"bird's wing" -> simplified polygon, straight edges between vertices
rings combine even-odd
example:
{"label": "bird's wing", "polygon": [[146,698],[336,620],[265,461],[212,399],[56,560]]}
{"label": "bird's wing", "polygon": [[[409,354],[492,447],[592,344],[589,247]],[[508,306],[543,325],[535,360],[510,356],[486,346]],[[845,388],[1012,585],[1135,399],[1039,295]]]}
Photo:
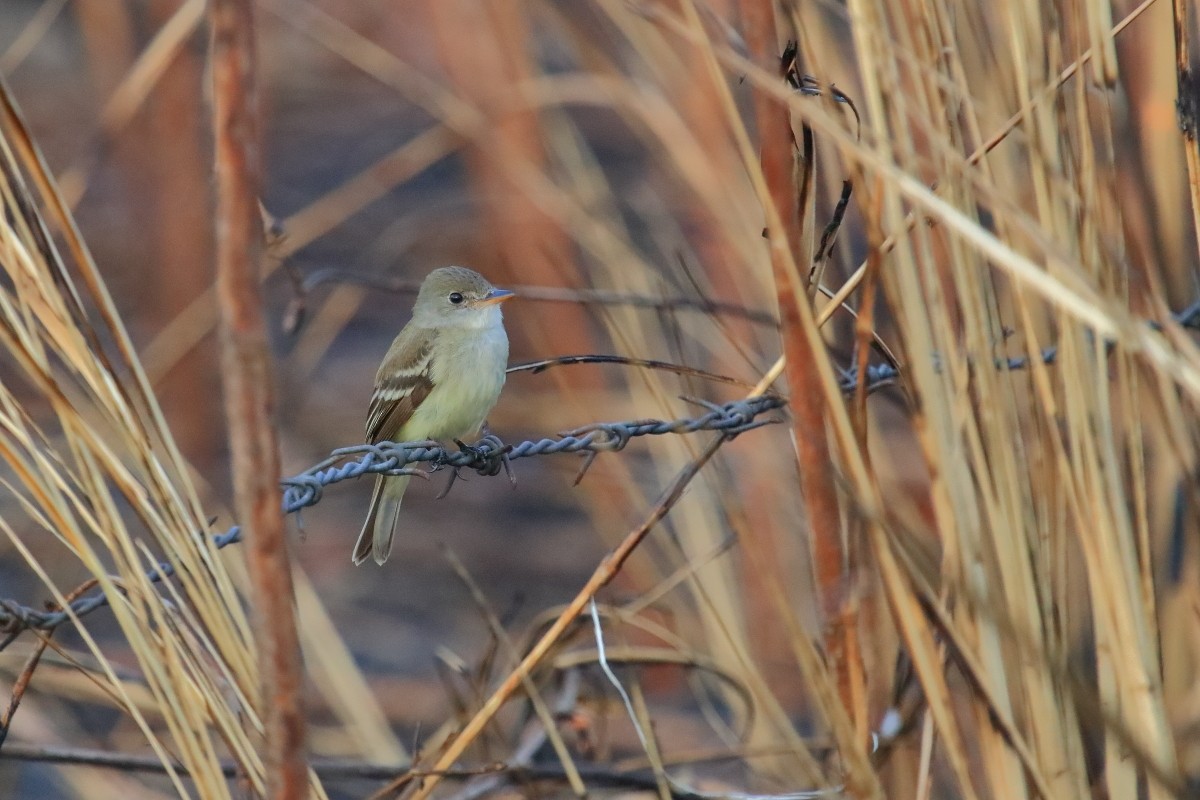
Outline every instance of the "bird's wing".
{"label": "bird's wing", "polygon": [[403,427],[434,388],[432,377],[433,362],[432,355],[436,331],[406,327],[396,339],[380,367],[368,412],[366,431],[368,442],[396,441]]}

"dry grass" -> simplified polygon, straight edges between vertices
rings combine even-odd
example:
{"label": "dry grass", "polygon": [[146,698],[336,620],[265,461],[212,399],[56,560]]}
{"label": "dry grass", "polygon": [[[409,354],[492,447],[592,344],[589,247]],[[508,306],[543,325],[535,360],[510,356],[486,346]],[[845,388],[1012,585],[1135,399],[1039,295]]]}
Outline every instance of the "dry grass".
{"label": "dry grass", "polygon": [[[139,671],[134,679],[90,635],[86,621],[75,624],[84,650],[62,655],[70,663],[89,652],[93,663],[81,666],[115,708],[128,715],[163,762],[177,791],[187,793],[180,772],[187,771],[198,793],[216,797],[229,791],[218,759],[228,752],[243,767],[249,787],[263,786],[256,717],[258,685],[248,626],[230,577],[203,533],[208,527],[193,486],[106,289],[6,89],[3,122],[4,226],[0,226],[5,266],[2,333],[7,364],[2,394],[5,483],[11,496],[3,522],[4,533],[60,606],[67,603],[57,580],[58,565],[38,558],[26,543],[30,536],[56,537],[62,545],[52,558],[75,558],[110,599],[112,611]],[[171,564],[182,579],[160,591],[145,573],[160,558]]]}
{"label": "dry grass", "polygon": [[[516,353],[536,357],[597,351],[684,363],[789,395],[789,422],[733,441],[658,436],[641,453],[602,458],[573,495],[554,467],[538,468],[517,490],[576,504],[612,559],[572,567],[585,578],[513,621],[494,596],[522,588],[475,560],[450,558],[463,583],[415,599],[423,611],[454,595],[476,634],[422,630],[423,663],[437,650],[445,696],[432,712],[413,711],[431,683],[398,684],[400,663],[362,673],[363,629],[397,640],[410,622],[383,609],[425,565],[401,559],[382,576],[301,557],[293,577],[314,765],[334,755],[395,766],[397,780],[365,783],[313,771],[313,795],[473,796],[502,791],[608,795],[614,782],[654,795],[838,792],[857,797],[1116,798],[1183,796],[1197,774],[1200,575],[1193,536],[1200,357],[1193,338],[1170,314],[1197,298],[1197,155],[1170,112],[1194,21],[1178,1],[1173,54],[1169,0],[1141,4],[852,0],[844,4],[596,0],[574,4],[436,0],[387,4],[262,0],[264,84],[281,95],[363,79],[405,133],[379,139],[374,163],[323,192],[267,176],[266,207],[285,208],[263,272],[325,268],[324,243],[374,269],[405,251],[411,280],[441,261],[466,259],[501,283],[592,290],[584,304],[547,290],[508,316]],[[206,347],[217,317],[211,288],[172,298],[174,313],[133,345],[97,268],[67,208],[86,214],[109,150],[85,146],[50,173],[11,102],[3,122],[0,440],[8,489],[0,518],[15,555],[61,604],[73,580],[93,579],[114,601],[32,663],[33,643],[0,668],[15,677],[34,662],[14,737],[158,755],[169,780],[105,777],[126,796],[262,794],[266,783],[256,640],[242,607],[243,568],[202,536],[228,487],[221,464],[178,449],[151,390]],[[541,435],[596,419],[681,416],[680,394],[730,400],[732,390],[672,372],[578,366],[511,378],[493,428]],[[154,35],[118,56],[97,46],[99,30],[133,29],[116,7],[84,2],[75,24],[92,27],[90,68],[111,84],[92,123],[119,154],[125,136],[155,147],[154,99],[202,26],[197,3],[160,3]],[[365,397],[379,344],[351,325],[380,317],[383,340],[400,324],[392,305],[379,317],[370,291],[348,284],[306,295],[307,321],[280,360],[284,396],[353,375]],[[361,435],[343,395],[314,423],[288,397],[280,424],[285,464]],[[478,482],[454,490],[490,537],[513,527],[548,539],[568,525],[567,514],[495,520],[511,499]],[[889,358],[903,367],[896,388],[842,394],[837,369]],[[45,2],[0,62],[20,78],[62,6]],[[713,300],[777,314],[779,329],[742,316],[617,301],[626,295]],[[335,506],[332,492],[313,514],[308,542],[348,540],[359,506]],[[820,94],[796,92],[780,75],[779,57],[790,38]],[[467,203],[433,208],[453,176],[423,177],[449,158],[464,169]],[[123,722],[98,735],[63,711],[57,732],[52,709],[114,709]],[[831,254],[819,249],[845,180],[854,192]],[[380,132],[332,112],[314,115],[353,142]],[[143,576],[151,555],[171,562],[182,578],[156,587]],[[288,305],[290,285],[268,277],[269,312]],[[380,203],[401,219],[356,233]],[[419,729],[414,772],[397,732]],[[1026,355],[1030,369],[1001,369],[997,360]],[[331,590],[359,586],[360,604]]]}

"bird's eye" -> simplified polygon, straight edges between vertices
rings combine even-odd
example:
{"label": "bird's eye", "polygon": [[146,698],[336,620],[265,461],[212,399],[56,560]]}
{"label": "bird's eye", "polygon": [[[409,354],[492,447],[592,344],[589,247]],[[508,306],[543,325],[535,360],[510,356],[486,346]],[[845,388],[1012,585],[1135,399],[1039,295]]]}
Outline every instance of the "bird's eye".
{"label": "bird's eye", "polygon": [[453,292],[448,296],[449,302],[455,305],[459,305],[464,301],[464,297],[461,293]]}

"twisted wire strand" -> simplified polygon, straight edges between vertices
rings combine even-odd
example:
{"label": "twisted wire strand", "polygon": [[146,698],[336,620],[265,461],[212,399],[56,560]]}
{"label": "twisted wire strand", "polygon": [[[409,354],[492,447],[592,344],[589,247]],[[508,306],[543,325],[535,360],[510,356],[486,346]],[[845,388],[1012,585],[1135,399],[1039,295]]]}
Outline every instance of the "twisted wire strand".
{"label": "twisted wire strand", "polygon": [[367,474],[415,474],[407,465],[431,462],[439,467],[468,468],[485,475],[497,475],[503,468],[503,461],[559,453],[584,452],[596,453],[622,450],[634,437],[668,434],[685,434],[703,430],[723,432],[731,437],[771,422],[757,417],[786,405],[786,400],[778,395],[764,395],[759,397],[718,405],[697,400],[691,400],[709,411],[698,417],[666,421],[654,419],[592,424],[563,433],[556,439],[544,438],[507,446],[491,435],[476,444],[460,450],[448,449],[432,442],[366,444],[334,450],[328,458],[305,471],[282,482],[284,489],[283,506],[287,514],[318,503],[325,486]]}

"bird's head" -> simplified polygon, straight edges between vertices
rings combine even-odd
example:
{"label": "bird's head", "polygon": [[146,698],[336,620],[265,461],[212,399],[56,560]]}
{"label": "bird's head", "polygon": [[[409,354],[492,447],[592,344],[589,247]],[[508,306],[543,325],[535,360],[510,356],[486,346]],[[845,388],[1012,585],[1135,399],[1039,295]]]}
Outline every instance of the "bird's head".
{"label": "bird's head", "polygon": [[414,318],[418,318],[427,324],[472,327],[483,327],[500,320],[500,304],[514,296],[512,292],[495,287],[481,275],[473,270],[458,266],[450,266],[434,270],[422,282],[414,309]]}

